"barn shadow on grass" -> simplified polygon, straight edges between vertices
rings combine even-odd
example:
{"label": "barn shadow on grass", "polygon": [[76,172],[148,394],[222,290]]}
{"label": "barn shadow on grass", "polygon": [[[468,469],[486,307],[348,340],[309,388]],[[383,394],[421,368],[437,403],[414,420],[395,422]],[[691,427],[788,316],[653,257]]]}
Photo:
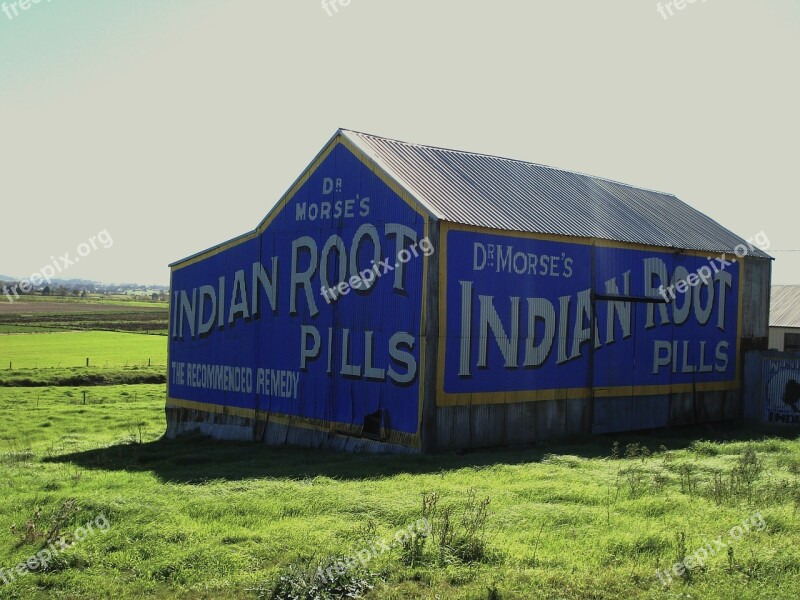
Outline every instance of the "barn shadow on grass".
{"label": "barn shadow on grass", "polygon": [[637,433],[604,435],[580,440],[554,442],[532,446],[444,453],[431,455],[382,455],[350,454],[318,449],[274,448],[255,443],[217,441],[198,435],[183,436],[175,440],[163,439],[151,442],[123,444],[47,458],[45,462],[68,463],[87,469],[153,473],[165,482],[199,484],[215,480],[233,481],[258,478],[303,479],[320,476],[343,480],[379,479],[400,474],[432,474],[464,469],[540,462],[548,455],[572,455],[584,458],[605,458],[611,456],[614,442],[618,442],[621,448],[634,443],[646,446],[655,454],[662,445],[669,450],[685,449],[697,441],[727,442],[736,441],[757,441],[770,437],[797,438],[797,431],[744,428],[728,424],[718,424],[711,426],[678,428]]}

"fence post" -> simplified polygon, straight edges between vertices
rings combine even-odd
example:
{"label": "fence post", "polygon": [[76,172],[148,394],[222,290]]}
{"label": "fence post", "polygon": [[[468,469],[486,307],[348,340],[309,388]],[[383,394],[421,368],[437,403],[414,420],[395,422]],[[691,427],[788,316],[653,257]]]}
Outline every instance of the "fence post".
{"label": "fence post", "polygon": [[89,359],[87,356],[86,361],[86,367],[89,367]]}

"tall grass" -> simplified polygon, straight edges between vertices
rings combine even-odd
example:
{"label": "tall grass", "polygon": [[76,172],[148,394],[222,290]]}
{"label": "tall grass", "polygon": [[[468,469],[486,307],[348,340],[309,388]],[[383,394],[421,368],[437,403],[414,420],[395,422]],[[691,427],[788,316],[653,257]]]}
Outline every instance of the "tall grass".
{"label": "tall grass", "polygon": [[[708,440],[702,431],[596,438],[585,442],[474,453],[427,456],[362,456],[214,441],[198,436],[164,441],[164,385],[91,387],[92,401],[83,404],[83,387],[0,388],[0,568],[9,569],[39,552],[56,521],[63,536],[102,513],[111,525],[104,535],[92,535],[63,554],[51,570],[35,572],[0,587],[0,597],[33,598],[180,598],[341,597],[343,591],[362,598],[800,598],[798,547],[800,537],[800,441],[733,429]],[[726,532],[756,510],[762,513],[767,529],[746,535],[730,549],[665,586],[654,573]],[[353,556],[379,539],[394,545],[321,584],[314,576],[321,567]],[[425,517],[431,525],[430,535],[397,541],[394,533]]]}

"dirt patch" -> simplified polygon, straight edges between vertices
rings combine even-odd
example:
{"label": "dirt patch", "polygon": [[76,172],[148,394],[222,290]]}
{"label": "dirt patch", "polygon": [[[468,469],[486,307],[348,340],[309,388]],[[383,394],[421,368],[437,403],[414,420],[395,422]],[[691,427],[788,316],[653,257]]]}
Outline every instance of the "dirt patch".
{"label": "dirt patch", "polygon": [[32,302],[17,301],[13,302],[3,301],[0,297],[0,314],[21,314],[66,313],[89,312],[93,313],[102,312],[128,312],[151,311],[163,311],[167,308],[141,306],[137,306],[134,302],[129,305],[112,305],[96,303]]}

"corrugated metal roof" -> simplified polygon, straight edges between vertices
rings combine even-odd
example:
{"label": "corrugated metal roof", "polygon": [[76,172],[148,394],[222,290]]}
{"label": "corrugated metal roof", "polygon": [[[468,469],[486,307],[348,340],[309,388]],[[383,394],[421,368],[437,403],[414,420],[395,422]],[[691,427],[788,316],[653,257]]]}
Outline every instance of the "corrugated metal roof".
{"label": "corrugated metal roof", "polygon": [[[745,240],[670,194],[644,189],[604,179],[522,161],[481,154],[407,143],[349,130],[340,130],[342,134],[407,189],[439,219],[463,224],[506,230],[578,236],[658,246],[714,252],[731,252]],[[768,257],[763,251],[748,248],[749,255]]]}
{"label": "corrugated metal roof", "polygon": [[800,285],[773,285],[771,288],[771,295],[770,316],[769,325],[773,327],[796,327],[800,328]]}

